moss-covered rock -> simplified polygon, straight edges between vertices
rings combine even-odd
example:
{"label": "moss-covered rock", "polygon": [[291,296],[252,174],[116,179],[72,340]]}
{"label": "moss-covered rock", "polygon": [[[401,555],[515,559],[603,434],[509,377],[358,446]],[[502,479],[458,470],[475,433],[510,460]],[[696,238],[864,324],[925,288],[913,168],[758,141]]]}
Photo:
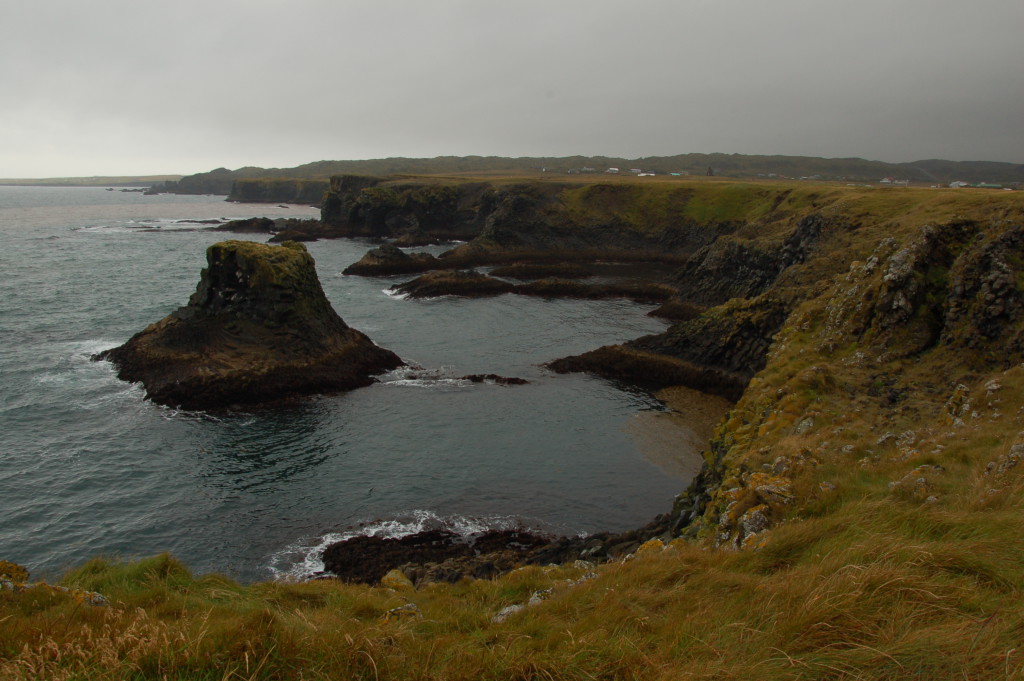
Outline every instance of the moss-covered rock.
{"label": "moss-covered rock", "polygon": [[267,402],[297,395],[353,389],[373,382],[372,375],[403,364],[396,354],[377,346],[362,333],[347,326],[330,305],[317,278],[314,261],[302,244],[288,242],[278,247],[243,241],[228,241],[211,245],[207,252],[208,265],[189,303],[131,338],[126,344],[99,354],[97,358],[113,361],[122,380],[142,382],[153,402],[193,409],[206,409]]}
{"label": "moss-covered rock", "polygon": [[423,272],[443,266],[434,256],[426,253],[407,254],[395,245],[386,242],[379,247],[369,251],[357,262],[345,268],[342,273],[347,275],[380,276]]}

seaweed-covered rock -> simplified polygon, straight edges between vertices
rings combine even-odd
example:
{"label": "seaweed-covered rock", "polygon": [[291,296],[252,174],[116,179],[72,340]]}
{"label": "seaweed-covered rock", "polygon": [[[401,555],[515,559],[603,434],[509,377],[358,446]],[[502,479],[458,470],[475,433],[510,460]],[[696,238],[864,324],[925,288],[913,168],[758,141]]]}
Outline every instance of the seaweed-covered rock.
{"label": "seaweed-covered rock", "polygon": [[211,245],[207,251],[208,266],[188,304],[132,337],[126,344],[99,354],[96,359],[108,359],[117,366],[120,379],[144,383],[148,398],[158,403],[192,409],[207,409],[266,402],[298,395],[346,390],[371,384],[373,375],[402,365],[398,355],[377,346],[362,333],[347,326],[330,305],[317,278],[314,261],[303,245],[289,241],[278,247],[244,241],[228,241]]}

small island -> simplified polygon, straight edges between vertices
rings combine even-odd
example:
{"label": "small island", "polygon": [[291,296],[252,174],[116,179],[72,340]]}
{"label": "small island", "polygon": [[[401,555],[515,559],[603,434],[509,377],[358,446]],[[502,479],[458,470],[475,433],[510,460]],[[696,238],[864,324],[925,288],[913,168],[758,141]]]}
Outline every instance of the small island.
{"label": "small island", "polygon": [[208,264],[189,303],[138,333],[123,345],[100,353],[95,359],[109,360],[117,366],[119,379],[144,384],[147,398],[159,404],[189,409],[217,409],[279,401],[296,396],[348,390],[373,383],[372,376],[404,364],[395,353],[377,346],[366,335],[348,326],[329,304],[317,277],[314,260],[302,244],[289,242],[274,246],[245,241],[225,241],[210,246],[207,251]]}

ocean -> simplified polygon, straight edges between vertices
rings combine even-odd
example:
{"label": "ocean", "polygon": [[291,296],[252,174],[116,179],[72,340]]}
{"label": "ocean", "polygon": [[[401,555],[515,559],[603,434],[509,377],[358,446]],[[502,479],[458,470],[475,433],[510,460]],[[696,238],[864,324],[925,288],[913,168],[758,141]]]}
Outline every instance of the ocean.
{"label": "ocean", "polygon": [[[344,394],[315,397],[284,407],[226,414],[180,411],[148,403],[141,388],[118,380],[111,364],[90,359],[185,304],[196,287],[208,245],[228,238],[265,240],[266,236],[215,232],[203,220],[255,217],[316,217],[315,207],[228,203],[214,196],[153,196],[94,188],[0,187],[0,558],[26,565],[36,578],[54,578],[96,556],[126,560],[169,551],[197,573],[220,572],[242,581],[305,577],[320,569],[319,552],[329,542],[359,533],[395,536],[437,526],[469,533],[504,526],[569,535],[636,528],[666,510],[689,480],[636,433],[636,421],[665,407],[647,392],[585,375],[557,375],[541,367],[545,361],[664,330],[664,322],[645,316],[649,308],[627,301],[546,300],[523,296],[408,300],[388,294],[388,287],[409,277],[365,278],[340,274],[375,244],[353,238],[308,243],[327,297],[346,322],[400,355],[412,367],[383,375],[375,385]],[[458,378],[475,372],[527,378],[522,386],[477,384]],[[667,458],[692,461],[699,454],[681,445]]]}

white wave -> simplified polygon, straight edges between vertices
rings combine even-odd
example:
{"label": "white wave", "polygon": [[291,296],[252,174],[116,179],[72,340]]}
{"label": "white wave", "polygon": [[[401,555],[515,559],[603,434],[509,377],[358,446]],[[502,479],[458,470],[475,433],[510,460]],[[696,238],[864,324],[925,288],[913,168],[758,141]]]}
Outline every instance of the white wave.
{"label": "white wave", "polygon": [[91,363],[94,355],[117,346],[124,341],[100,339],[91,340],[74,341],[67,344],[67,348],[70,350],[72,359],[78,361],[88,361]]}
{"label": "white wave", "polygon": [[437,369],[427,369],[419,365],[411,364],[388,372],[378,377],[378,382],[383,385],[393,387],[411,387],[434,388],[446,387],[453,388],[463,388],[472,385],[471,381],[453,376],[453,367],[445,365]]}
{"label": "white wave", "polygon": [[114,224],[116,225],[98,225],[78,227],[72,228],[72,231],[88,233],[131,233],[139,231],[140,227],[132,227]]}
{"label": "white wave", "polygon": [[267,566],[275,580],[290,581],[302,581],[324,572],[324,565],[321,558],[324,550],[334,543],[361,536],[394,539],[432,530],[447,530],[468,540],[489,531],[500,530],[525,529],[521,518],[509,516],[487,516],[483,517],[443,516],[428,510],[414,510],[386,520],[377,520],[351,527],[339,532],[331,532],[318,537],[300,540],[271,555]]}
{"label": "white wave", "polygon": [[391,387],[404,387],[427,388],[435,389],[444,387],[457,388],[469,387],[472,383],[468,380],[454,379],[407,379],[388,382],[384,384]]}
{"label": "white wave", "polygon": [[403,300],[407,299],[410,294],[399,292],[388,288],[386,289],[382,289],[382,292],[388,297],[397,300]]}

